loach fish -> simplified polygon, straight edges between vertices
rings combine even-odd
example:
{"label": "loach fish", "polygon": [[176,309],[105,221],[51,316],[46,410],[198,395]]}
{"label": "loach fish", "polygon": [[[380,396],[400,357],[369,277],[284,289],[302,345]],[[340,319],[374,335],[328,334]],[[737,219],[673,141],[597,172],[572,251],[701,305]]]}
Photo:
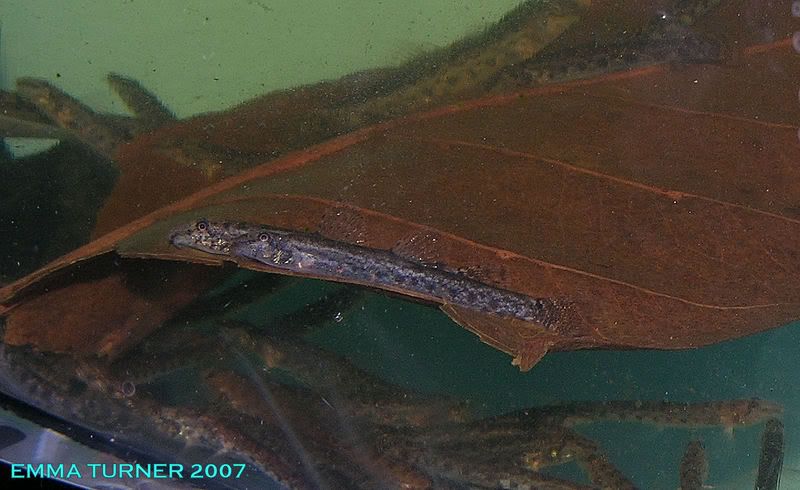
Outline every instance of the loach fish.
{"label": "loach fish", "polygon": [[567,52],[545,50],[530,59],[505,67],[486,83],[486,88],[490,90],[507,90],[512,88],[527,87],[585,79],[610,73],[620,72],[662,63],[718,63],[722,56],[722,49],[718,41],[697,34],[692,27],[694,21],[710,12],[720,3],[716,0],[685,0],[677,3],[672,12],[658,11],[654,19],[640,32],[625,32],[621,39],[609,44],[578,46],[571,46]]}
{"label": "loach fish", "polygon": [[759,458],[758,471],[755,486],[755,490],[777,490],[780,485],[781,474],[783,466],[784,452],[784,427],[782,422],[777,419],[770,419],[766,424],[762,437],[762,442],[761,453]]}
{"label": "loach fish", "polygon": [[700,490],[704,488],[704,484],[708,476],[708,462],[704,446],[700,441],[694,440],[688,444],[680,463],[679,472],[680,490]]}
{"label": "loach fish", "polygon": [[207,253],[230,256],[234,259],[256,262],[272,270],[343,282],[353,283],[387,290],[439,303],[450,304],[488,314],[519,319],[536,323],[548,329],[555,329],[567,305],[553,300],[536,298],[484,284],[459,273],[412,262],[388,251],[374,249],[331,240],[313,234],[274,229],[258,225],[208,222],[202,218],[192,226],[180,228],[171,234],[170,241],[175,246],[193,248]]}

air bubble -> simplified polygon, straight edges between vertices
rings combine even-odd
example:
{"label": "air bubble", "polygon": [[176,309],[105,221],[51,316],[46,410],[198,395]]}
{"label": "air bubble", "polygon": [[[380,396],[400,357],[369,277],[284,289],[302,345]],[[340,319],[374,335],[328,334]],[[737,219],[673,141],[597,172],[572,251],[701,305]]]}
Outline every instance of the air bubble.
{"label": "air bubble", "polygon": [[792,2],[791,11],[792,15],[795,17],[800,17],[800,0],[796,0]]}
{"label": "air bubble", "polygon": [[136,392],[136,385],[131,381],[125,380],[127,381],[122,382],[121,387],[120,385],[121,392],[124,397],[132,397]]}

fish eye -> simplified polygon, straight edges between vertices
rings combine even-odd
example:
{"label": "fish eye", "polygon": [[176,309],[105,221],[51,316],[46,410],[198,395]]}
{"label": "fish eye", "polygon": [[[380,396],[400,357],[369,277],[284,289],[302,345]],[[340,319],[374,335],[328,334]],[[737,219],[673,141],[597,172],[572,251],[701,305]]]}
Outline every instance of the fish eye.
{"label": "fish eye", "polygon": [[263,232],[258,235],[258,240],[262,242],[267,242],[269,238],[268,234]]}
{"label": "fish eye", "polygon": [[199,231],[205,231],[207,230],[209,225],[207,220],[199,220],[196,224],[196,229]]}

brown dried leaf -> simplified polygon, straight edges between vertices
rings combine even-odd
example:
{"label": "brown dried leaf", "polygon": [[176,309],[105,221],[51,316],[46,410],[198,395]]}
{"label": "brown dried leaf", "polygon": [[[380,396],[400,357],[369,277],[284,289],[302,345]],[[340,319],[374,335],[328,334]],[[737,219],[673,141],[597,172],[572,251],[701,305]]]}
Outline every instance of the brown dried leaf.
{"label": "brown dried leaf", "polygon": [[[568,328],[546,333],[531,326],[448,308],[449,315],[493,345],[513,355],[520,366],[528,368],[547,350],[597,347],[683,348],[700,346],[781,326],[800,317],[799,289],[800,175],[796,122],[800,117],[796,96],[800,59],[791,50],[787,23],[773,22],[770,32],[785,40],[742,49],[735,60],[724,64],[661,65],[584,81],[543,87],[473,101],[367,128],[263,165],[213,185],[111,233],[0,291],[0,301],[8,309],[18,302],[18,295],[40,278],[73,263],[115,248],[121,256],[218,263],[220,259],[169,247],[167,238],[172,227],[203,217],[257,222],[294,230],[316,231],[329,211],[347,209],[365,229],[360,245],[387,250],[407,236],[435,234],[439,262],[453,270],[494,268],[505,272],[493,278],[494,285],[536,297],[556,298],[571,304]],[[730,14],[728,26],[742,31],[740,39],[761,39],[761,24]]]}

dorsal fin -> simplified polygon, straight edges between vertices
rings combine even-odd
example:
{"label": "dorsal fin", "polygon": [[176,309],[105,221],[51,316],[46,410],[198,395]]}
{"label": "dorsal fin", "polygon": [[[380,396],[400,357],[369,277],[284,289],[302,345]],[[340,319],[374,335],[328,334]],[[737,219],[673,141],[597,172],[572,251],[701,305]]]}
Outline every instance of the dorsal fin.
{"label": "dorsal fin", "polygon": [[491,262],[483,264],[459,268],[456,272],[463,275],[468,278],[478,282],[490,285],[502,284],[505,282],[506,274],[505,269],[501,263],[492,264]]}
{"label": "dorsal fin", "polygon": [[420,231],[404,237],[398,241],[392,249],[394,254],[410,262],[430,267],[439,268],[441,264],[441,259],[439,251],[439,237],[433,232]]}
{"label": "dorsal fin", "polygon": [[318,225],[317,231],[324,237],[332,240],[359,245],[365,243],[367,239],[367,226],[364,218],[360,213],[353,209],[343,206],[338,206],[327,209],[324,213]]}

